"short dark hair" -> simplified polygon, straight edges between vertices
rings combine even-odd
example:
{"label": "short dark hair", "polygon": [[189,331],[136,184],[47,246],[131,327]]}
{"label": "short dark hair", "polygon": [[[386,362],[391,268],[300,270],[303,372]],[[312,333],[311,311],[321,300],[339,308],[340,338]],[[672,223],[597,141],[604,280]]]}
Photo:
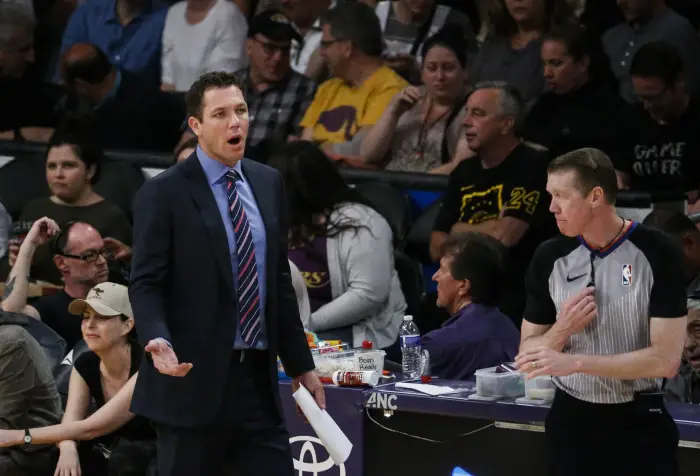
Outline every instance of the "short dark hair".
{"label": "short dark hair", "polygon": [[203,74],[195,81],[185,95],[186,108],[188,117],[192,116],[200,120],[202,119],[204,96],[207,91],[211,89],[222,89],[230,87],[236,87],[242,91],[242,82],[238,75],[228,72],[218,71]]}
{"label": "short dark hair", "polygon": [[699,232],[692,220],[682,212],[668,209],[655,209],[644,218],[643,224],[647,226],[655,228],[674,236],[679,237],[688,232]]}
{"label": "short dark hair", "polygon": [[86,44],[82,45],[73,45],[73,48],[80,48],[85,53],[81,56],[75,55],[71,55],[70,49],[65,53],[61,60],[60,67],[63,79],[66,84],[70,84],[79,79],[90,84],[99,84],[113,71],[114,67],[104,51],[92,44]]}
{"label": "short dark hair", "polygon": [[672,86],[684,73],[685,69],[682,57],[675,47],[663,41],[654,41],[646,44],[639,49],[632,60],[630,67],[630,75],[645,78],[656,78],[661,79],[665,86]]}
{"label": "short dark hair", "polygon": [[383,37],[380,23],[374,9],[361,2],[340,4],[324,13],[321,18],[322,25],[328,25],[334,38],[338,40],[349,40],[355,48],[368,56],[377,57],[381,56],[383,49]]}
{"label": "short dark hair", "polygon": [[467,58],[468,42],[464,35],[463,30],[457,25],[453,23],[448,23],[425,41],[420,49],[423,59],[431,49],[437,46],[443,47],[448,49],[454,53],[462,68],[467,68]]}
{"label": "short dark hair", "polygon": [[91,126],[91,118],[85,117],[72,120],[66,120],[60,124],[50,138],[47,151],[47,159],[48,157],[48,151],[55,147],[69,145],[80,161],[84,162],[86,169],[95,166],[95,172],[90,182],[94,185],[98,182],[101,175],[102,165],[104,153],[102,148],[93,138]]}
{"label": "short dark hair", "polygon": [[451,260],[450,267],[450,272],[453,278],[460,280],[465,279],[470,281],[470,300],[475,303],[493,306],[497,305],[501,296],[500,292],[506,272],[505,256],[506,250],[504,245],[497,239],[485,234],[476,232],[467,232],[449,236],[441,246],[442,255]]}
{"label": "short dark hair", "polygon": [[608,203],[615,204],[618,192],[617,177],[613,163],[605,153],[597,149],[591,148],[582,148],[564,154],[551,161],[547,170],[548,174],[560,172],[573,171],[576,175],[576,179],[579,190],[584,196],[589,194],[596,187],[600,187]]}
{"label": "short dark hair", "polygon": [[600,37],[589,30],[580,25],[576,24],[575,25],[557,26],[544,35],[544,41],[550,41],[562,44],[566,50],[567,55],[573,58],[576,62],[580,62],[587,56],[589,60],[588,73],[595,80],[613,81],[614,77],[610,68],[610,63],[609,59],[604,51]]}

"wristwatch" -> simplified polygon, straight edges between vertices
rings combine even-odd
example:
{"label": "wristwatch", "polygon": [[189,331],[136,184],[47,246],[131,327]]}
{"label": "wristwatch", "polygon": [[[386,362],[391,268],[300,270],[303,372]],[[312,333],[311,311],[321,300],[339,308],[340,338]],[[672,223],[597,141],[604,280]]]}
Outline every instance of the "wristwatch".
{"label": "wristwatch", "polygon": [[32,437],[30,433],[29,429],[25,429],[25,435],[23,439],[24,443],[25,444],[30,445],[32,442]]}

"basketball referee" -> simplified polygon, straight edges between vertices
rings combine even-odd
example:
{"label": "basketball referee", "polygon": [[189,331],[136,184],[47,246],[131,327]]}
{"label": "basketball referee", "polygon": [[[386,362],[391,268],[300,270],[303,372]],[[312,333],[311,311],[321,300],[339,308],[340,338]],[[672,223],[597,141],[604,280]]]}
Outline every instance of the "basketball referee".
{"label": "basketball referee", "polygon": [[676,457],[679,431],[663,404],[662,379],[674,376],[679,366],[684,342],[687,312],[683,278],[681,250],[663,233],[617,216],[615,205],[617,191],[616,174],[610,159],[598,149],[580,149],[557,158],[549,164],[547,190],[552,195],[551,207],[562,235],[543,243],[535,253],[526,276],[527,302],[522,329],[520,354],[516,358],[517,367],[531,378],[540,375],[553,375],[557,390],[545,424],[553,476],[676,476],[678,472]]}

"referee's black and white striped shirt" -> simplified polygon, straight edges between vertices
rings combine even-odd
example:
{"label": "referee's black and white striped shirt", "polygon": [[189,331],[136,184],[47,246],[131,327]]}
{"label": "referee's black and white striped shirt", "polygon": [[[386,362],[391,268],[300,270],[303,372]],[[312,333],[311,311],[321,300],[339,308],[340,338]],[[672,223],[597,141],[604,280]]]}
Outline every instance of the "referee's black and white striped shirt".
{"label": "referee's black and white striped shirt", "polygon": [[[592,250],[581,237],[571,238],[560,236],[543,243],[535,252],[526,277],[526,286],[528,297],[524,319],[534,324],[553,325],[565,300],[594,282],[598,315],[586,328],[570,337],[564,351],[573,354],[588,354],[607,355],[627,353],[650,347],[650,318],[679,318],[687,314],[683,275],[683,257],[679,246],[667,235],[632,221],[614,243],[602,250]],[[596,403],[622,403],[632,401],[635,392],[661,386],[656,379],[622,380],[579,374],[555,378],[554,382],[560,389],[580,400]]]}

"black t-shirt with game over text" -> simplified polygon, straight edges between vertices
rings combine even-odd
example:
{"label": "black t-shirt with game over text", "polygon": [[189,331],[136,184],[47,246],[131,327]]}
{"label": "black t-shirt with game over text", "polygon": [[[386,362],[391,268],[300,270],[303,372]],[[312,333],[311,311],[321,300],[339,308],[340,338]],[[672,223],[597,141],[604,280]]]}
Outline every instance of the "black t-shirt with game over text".
{"label": "black t-shirt with game over text", "polygon": [[700,108],[695,101],[691,101],[683,115],[671,124],[660,124],[640,107],[630,107],[622,116],[619,132],[618,152],[612,157],[617,170],[630,174],[630,188],[633,190],[657,192],[689,191],[698,189],[700,182],[700,138],[698,134],[700,126]]}
{"label": "black t-shirt with game over text", "polygon": [[500,164],[493,168],[484,168],[478,157],[461,162],[450,175],[447,191],[443,198],[442,205],[433,230],[450,233],[452,226],[459,222],[475,225],[504,217],[514,217],[530,225],[521,240],[508,251],[508,271],[501,309],[518,323],[521,318],[525,303],[524,276],[532,254],[539,244],[555,233],[555,223],[549,209],[550,200],[546,188],[548,155],[521,144]]}

